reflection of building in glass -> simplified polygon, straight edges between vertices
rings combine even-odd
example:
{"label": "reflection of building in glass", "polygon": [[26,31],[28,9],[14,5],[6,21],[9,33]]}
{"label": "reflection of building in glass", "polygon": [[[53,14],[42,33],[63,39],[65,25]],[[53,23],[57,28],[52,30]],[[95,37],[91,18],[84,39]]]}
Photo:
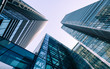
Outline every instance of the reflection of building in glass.
{"label": "reflection of building in glass", "polygon": [[[74,52],[76,52],[79,55],[84,58],[88,63],[90,63],[91,66],[96,69],[109,69],[109,66],[100,60],[101,60],[99,59],[100,57],[98,55],[94,55],[93,52],[91,52],[91,50],[86,47],[80,44],[79,42],[73,49]],[[98,58],[99,57],[99,58]]]}
{"label": "reflection of building in glass", "polygon": [[44,18],[44,16],[34,9],[21,0],[0,0],[0,36],[4,37],[5,38],[10,41],[14,42],[15,44],[19,45],[24,48],[28,45],[34,35],[39,33],[42,29],[46,23],[44,22],[48,21]]}
{"label": "reflection of building in glass", "polygon": [[108,6],[103,7],[100,11],[96,16],[96,17],[100,22],[109,23],[110,21],[110,5],[106,5]]}
{"label": "reflection of building in glass", "polygon": [[[97,2],[80,9],[76,11],[70,13],[66,15],[62,21],[63,26],[62,27],[63,31],[64,30],[76,39],[86,47],[91,50],[93,55],[95,55],[98,59],[99,60],[110,67],[110,55],[109,57],[110,53],[110,25],[109,21],[110,15],[109,17],[110,12],[109,10],[110,0],[101,0]],[[98,56],[98,57],[96,56],[97,54]]]}
{"label": "reflection of building in glass", "polygon": [[16,69],[91,69],[91,66],[77,54],[69,49],[53,38],[48,35],[46,35],[41,43],[38,54],[37,55],[35,51],[35,54],[32,53],[19,46],[8,41],[3,38],[0,37],[0,61],[4,62],[4,63],[9,65],[15,68]]}

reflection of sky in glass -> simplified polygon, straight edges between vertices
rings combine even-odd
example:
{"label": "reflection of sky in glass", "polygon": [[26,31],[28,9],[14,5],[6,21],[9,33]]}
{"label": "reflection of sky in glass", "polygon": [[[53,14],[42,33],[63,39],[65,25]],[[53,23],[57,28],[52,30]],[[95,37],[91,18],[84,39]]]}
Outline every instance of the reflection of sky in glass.
{"label": "reflection of sky in glass", "polygon": [[30,5],[42,14],[48,19],[48,23],[47,25],[40,35],[37,36],[39,37],[36,37],[32,43],[27,47],[28,50],[33,51],[34,49],[43,37],[44,37],[45,33],[47,33],[62,43],[72,49],[73,47],[77,42],[76,40],[71,37],[71,36],[61,29],[62,24],[60,23],[64,16],[69,13],[83,7],[99,0],[30,0],[32,1],[28,0],[22,0],[24,1]]}
{"label": "reflection of sky in glass", "polygon": [[13,69],[13,67],[1,62],[0,63],[0,69]]}

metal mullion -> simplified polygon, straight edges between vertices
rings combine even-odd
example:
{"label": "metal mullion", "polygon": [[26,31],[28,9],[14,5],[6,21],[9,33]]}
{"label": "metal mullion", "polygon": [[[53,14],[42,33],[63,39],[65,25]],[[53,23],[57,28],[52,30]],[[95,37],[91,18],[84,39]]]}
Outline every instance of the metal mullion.
{"label": "metal mullion", "polygon": [[53,58],[58,59],[60,57],[56,57],[53,55],[51,55]]}
{"label": "metal mullion", "polygon": [[61,69],[63,69],[62,66],[62,64],[59,51],[60,50],[59,47],[59,45],[57,49],[58,54],[59,66]]}
{"label": "metal mullion", "polygon": [[[15,20],[11,20],[13,21],[10,21],[9,25],[6,30],[5,35],[2,35],[6,37],[6,38],[10,38],[8,37],[12,34],[10,34],[12,31],[14,26],[15,27],[14,25],[16,24],[17,21]],[[14,23],[15,23],[15,24],[14,24]]]}
{"label": "metal mullion", "polygon": [[[8,37],[7,34],[8,36],[11,28],[9,27],[13,26],[14,23],[12,23],[16,21],[15,20],[11,20],[9,23],[9,24],[4,35],[2,36]],[[7,31],[8,31],[8,32],[7,33]]]}
{"label": "metal mullion", "polygon": [[11,48],[7,48],[2,45],[1,44],[0,46],[2,46],[2,47],[7,49],[5,52],[0,55],[0,56],[4,54],[8,51],[11,51],[23,57],[25,56],[23,56],[20,54],[19,54],[12,50],[10,50],[16,46],[17,45],[12,46]]}
{"label": "metal mullion", "polygon": [[7,35],[7,30],[9,30],[9,27],[13,24],[11,23],[15,20],[10,20],[10,21],[3,35],[3,37],[6,37]]}
{"label": "metal mullion", "polygon": [[16,28],[18,24],[18,21],[15,21],[15,23],[10,31],[10,34],[7,36],[11,36],[7,38],[9,39],[11,37]]}
{"label": "metal mullion", "polygon": [[5,52],[9,51],[11,51],[23,57],[25,57],[21,55],[12,50],[10,50],[16,46],[17,45],[12,46],[11,48],[7,48],[2,45],[1,44],[0,46],[3,46],[1,47],[8,49],[6,51],[0,55],[0,56],[4,54]]}
{"label": "metal mullion", "polygon": [[53,64],[51,55],[50,50],[48,47],[48,51],[50,58],[52,67],[53,69]]}
{"label": "metal mullion", "polygon": [[[15,45],[10,48],[7,48],[1,45],[0,46],[2,46],[2,47],[7,49],[4,53],[1,54],[0,56],[1,56],[5,54],[6,55],[5,53],[6,53],[9,51],[16,53],[16,54],[20,55],[20,54],[19,54],[11,50],[13,47],[15,47]],[[18,59],[15,59],[19,61]],[[20,61],[20,62],[23,62],[23,61]],[[27,62],[26,64],[28,64]],[[10,56],[7,56],[10,57]],[[21,55],[21,56],[23,56]],[[13,58],[13,57],[12,57]],[[25,63],[25,62],[24,63]]]}
{"label": "metal mullion", "polygon": [[0,45],[2,47],[7,49],[5,52],[0,55],[1,56],[7,52],[9,50],[14,47],[13,45],[11,48],[7,48],[2,45]]}

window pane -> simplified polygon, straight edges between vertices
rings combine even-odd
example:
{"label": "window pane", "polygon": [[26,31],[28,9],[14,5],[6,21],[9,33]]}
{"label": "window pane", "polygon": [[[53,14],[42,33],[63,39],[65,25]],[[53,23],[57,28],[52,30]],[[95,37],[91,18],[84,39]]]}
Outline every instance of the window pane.
{"label": "window pane", "polygon": [[23,49],[23,48],[16,46],[11,49],[11,50],[25,57],[29,57],[27,58],[33,60],[34,58],[34,54],[33,54],[28,51]]}
{"label": "window pane", "polygon": [[14,46],[15,45],[10,42],[6,40],[1,40],[0,43],[0,45],[9,49],[10,48]]}

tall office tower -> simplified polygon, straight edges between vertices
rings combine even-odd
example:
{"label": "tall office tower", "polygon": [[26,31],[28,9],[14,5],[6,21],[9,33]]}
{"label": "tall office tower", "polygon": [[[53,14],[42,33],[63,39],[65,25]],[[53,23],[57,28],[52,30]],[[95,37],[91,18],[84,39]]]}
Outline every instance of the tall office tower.
{"label": "tall office tower", "polygon": [[0,36],[1,36],[12,42],[13,42],[18,45],[24,48],[27,46],[33,37],[33,36],[39,34],[37,33],[41,32],[42,28],[44,27],[46,23],[45,22],[47,21],[42,14],[41,14],[37,11],[21,0],[0,0]]}
{"label": "tall office tower", "polygon": [[66,15],[62,21],[63,26],[62,27],[63,31],[64,30],[72,36],[77,40],[79,41],[79,43],[83,44],[84,47],[87,47],[88,52],[90,50],[91,50],[90,52],[96,57],[104,63],[110,67],[110,8],[109,10],[110,6],[110,0],[101,0],[99,1],[94,3],[78,10],[70,13]]}
{"label": "tall office tower", "polygon": [[38,53],[38,56],[34,66],[34,69],[91,69],[91,66],[78,55],[65,46],[63,44],[56,40],[52,37],[48,35],[46,35],[42,41],[40,43],[38,47],[37,49],[36,47],[35,54]]}
{"label": "tall office tower", "polygon": [[[1,37],[0,38],[0,61],[12,67],[9,68],[20,69],[92,69],[92,67],[84,60],[77,54],[69,49],[53,38],[51,36],[47,35],[46,35],[39,45],[40,46],[39,50],[38,47],[35,51],[35,53],[35,54],[30,52],[19,46]],[[36,52],[39,53],[37,55]],[[38,52],[37,52],[36,50],[38,50]],[[8,67],[7,69],[9,69]],[[2,66],[3,68],[3,65]]]}

